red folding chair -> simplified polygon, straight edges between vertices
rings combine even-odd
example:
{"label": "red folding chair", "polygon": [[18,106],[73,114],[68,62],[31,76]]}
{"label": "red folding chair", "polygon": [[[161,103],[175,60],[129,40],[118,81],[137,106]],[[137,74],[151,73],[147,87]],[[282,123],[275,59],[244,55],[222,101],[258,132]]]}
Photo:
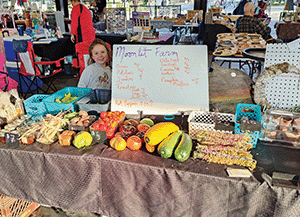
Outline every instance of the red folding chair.
{"label": "red folding chair", "polygon": [[74,58],[72,64],[73,62],[73,67],[78,68],[79,70],[78,79],[79,79],[83,71],[87,65],[87,64],[89,57],[89,47],[91,43],[92,42],[80,42],[82,43],[77,43],[75,46],[76,54],[76,58]]}
{"label": "red folding chair", "polygon": [[[78,68],[79,68],[79,74],[78,79],[79,79],[83,71],[87,65],[89,57],[89,47],[92,42],[80,42],[82,43],[77,43],[75,46],[76,54],[76,58],[74,58],[72,64],[73,62],[73,67]],[[111,49],[111,45],[107,43],[106,43],[110,49]]]}
{"label": "red folding chair", "polygon": [[[65,57],[54,61],[36,61],[36,56],[31,42],[26,40],[27,44],[27,49],[23,47],[19,48],[18,46],[14,46],[14,50],[17,56],[17,66],[19,73],[19,85],[25,84],[31,94],[36,90],[37,94],[38,93],[48,93],[49,89],[56,93],[57,89],[53,82],[56,77],[55,75],[62,71],[62,65]],[[42,80],[43,83],[42,87],[38,84],[39,80]],[[19,41],[13,40],[13,43],[19,43],[20,39]],[[33,86],[35,86],[35,90],[31,90]],[[28,92],[24,94],[24,99]],[[23,89],[21,86],[20,88],[22,91]],[[25,82],[21,82],[22,79]],[[20,64],[20,68],[19,66],[18,62]]]}

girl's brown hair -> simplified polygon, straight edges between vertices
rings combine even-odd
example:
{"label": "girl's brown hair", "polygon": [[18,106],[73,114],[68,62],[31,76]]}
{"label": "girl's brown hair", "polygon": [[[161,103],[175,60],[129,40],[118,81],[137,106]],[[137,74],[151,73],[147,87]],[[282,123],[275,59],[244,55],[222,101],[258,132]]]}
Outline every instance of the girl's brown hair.
{"label": "girl's brown hair", "polygon": [[108,55],[108,57],[109,61],[105,64],[111,68],[111,56],[112,58],[111,50],[107,43],[100,39],[97,38],[90,44],[89,49],[89,56],[90,56],[88,61],[88,65],[95,63],[95,62],[92,58],[92,51],[95,46],[99,44],[104,46],[106,48]]}

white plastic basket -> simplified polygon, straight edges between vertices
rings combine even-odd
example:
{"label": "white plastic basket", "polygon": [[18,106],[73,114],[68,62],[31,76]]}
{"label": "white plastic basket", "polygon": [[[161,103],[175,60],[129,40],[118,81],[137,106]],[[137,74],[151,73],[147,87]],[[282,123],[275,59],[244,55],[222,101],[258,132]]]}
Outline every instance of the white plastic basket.
{"label": "white plastic basket", "polygon": [[216,113],[218,119],[222,121],[233,122],[235,121],[235,116],[234,114],[222,113],[217,113],[205,111],[201,111],[197,110],[191,113],[188,118],[189,131],[189,135],[190,135],[192,139],[196,139],[196,137],[197,133],[201,130],[205,130],[218,131],[229,133],[233,133],[233,131],[217,130],[215,130],[215,123],[213,118]]}

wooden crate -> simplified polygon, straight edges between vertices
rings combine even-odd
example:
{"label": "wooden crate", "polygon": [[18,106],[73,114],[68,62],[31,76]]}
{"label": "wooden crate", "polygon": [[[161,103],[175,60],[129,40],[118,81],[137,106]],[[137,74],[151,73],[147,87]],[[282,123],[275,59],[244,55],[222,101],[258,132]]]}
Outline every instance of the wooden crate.
{"label": "wooden crate", "polygon": [[31,202],[13,198],[0,194],[0,217],[27,217],[33,213],[40,205],[36,203]]}

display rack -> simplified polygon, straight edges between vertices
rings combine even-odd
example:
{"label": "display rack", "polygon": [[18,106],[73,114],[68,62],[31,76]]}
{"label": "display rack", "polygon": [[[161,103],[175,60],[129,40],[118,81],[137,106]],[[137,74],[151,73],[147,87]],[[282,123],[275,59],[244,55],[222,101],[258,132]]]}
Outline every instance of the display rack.
{"label": "display rack", "polygon": [[126,9],[124,8],[107,8],[106,11],[106,29],[109,31],[122,31],[126,30]]}
{"label": "display rack", "polygon": [[276,64],[286,62],[294,65],[298,68],[300,68],[300,64],[299,60],[300,54],[300,41],[298,38],[297,41],[289,42],[293,44],[293,48],[295,49],[291,49],[291,45],[290,47],[289,44],[267,44],[266,48],[266,52],[264,66],[265,68]]}
{"label": "display rack", "polygon": [[300,75],[298,75],[294,73],[286,73],[276,76],[271,79],[269,79],[265,87],[266,97],[267,100],[273,108],[281,109],[286,110],[292,109],[300,105],[300,101],[299,97],[300,91],[299,83],[300,79]]}

